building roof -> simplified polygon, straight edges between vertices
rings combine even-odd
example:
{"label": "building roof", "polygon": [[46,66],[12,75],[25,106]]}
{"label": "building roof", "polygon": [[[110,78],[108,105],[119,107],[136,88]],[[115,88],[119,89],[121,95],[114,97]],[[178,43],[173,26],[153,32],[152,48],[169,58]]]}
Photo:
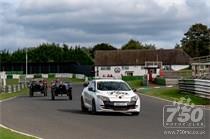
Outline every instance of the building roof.
{"label": "building roof", "polygon": [[144,65],[145,63],[145,61],[160,61],[164,64],[162,65],[189,65],[190,63],[190,56],[180,49],[161,49],[157,50],[107,50],[109,51],[104,50],[100,50],[95,52],[95,65],[98,66],[113,66],[132,65]]}

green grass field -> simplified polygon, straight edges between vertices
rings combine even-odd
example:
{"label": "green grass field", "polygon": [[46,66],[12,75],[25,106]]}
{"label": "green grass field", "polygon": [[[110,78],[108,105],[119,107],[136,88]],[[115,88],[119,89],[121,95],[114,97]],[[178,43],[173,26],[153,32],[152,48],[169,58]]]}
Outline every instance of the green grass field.
{"label": "green grass field", "polygon": [[143,89],[139,90],[139,92],[150,96],[153,96],[161,98],[172,101],[179,101],[181,97],[190,98],[193,104],[194,103],[196,105],[210,105],[210,100],[196,96],[190,93],[182,92],[181,92],[176,88],[145,88],[147,89]]}
{"label": "green grass field", "polygon": [[34,139],[36,138],[26,136],[16,133],[4,128],[0,127],[0,139]]}

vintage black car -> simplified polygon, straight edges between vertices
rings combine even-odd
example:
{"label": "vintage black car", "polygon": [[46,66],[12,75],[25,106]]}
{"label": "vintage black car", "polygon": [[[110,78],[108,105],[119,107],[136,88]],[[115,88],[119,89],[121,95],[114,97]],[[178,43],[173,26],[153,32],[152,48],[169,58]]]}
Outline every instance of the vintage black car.
{"label": "vintage black car", "polygon": [[72,100],[72,87],[70,83],[68,82],[64,82],[57,80],[56,80],[52,83],[51,90],[51,99],[54,100],[55,100],[56,95],[57,96],[60,96],[67,95],[69,100]]}
{"label": "vintage black car", "polygon": [[47,81],[42,79],[35,79],[31,81],[30,80],[29,87],[29,96],[32,97],[33,97],[35,92],[41,92],[41,94],[44,94],[42,95],[47,96],[47,92],[48,88]]}

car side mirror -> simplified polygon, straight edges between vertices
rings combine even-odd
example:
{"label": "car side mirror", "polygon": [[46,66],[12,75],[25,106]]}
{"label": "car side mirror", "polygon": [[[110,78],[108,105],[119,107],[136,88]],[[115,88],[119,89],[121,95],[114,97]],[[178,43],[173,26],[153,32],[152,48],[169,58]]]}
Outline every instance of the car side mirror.
{"label": "car side mirror", "polygon": [[83,84],[84,87],[87,87],[88,85],[87,81],[86,83]]}
{"label": "car side mirror", "polygon": [[91,87],[89,87],[88,90],[89,91],[95,92],[95,90]]}

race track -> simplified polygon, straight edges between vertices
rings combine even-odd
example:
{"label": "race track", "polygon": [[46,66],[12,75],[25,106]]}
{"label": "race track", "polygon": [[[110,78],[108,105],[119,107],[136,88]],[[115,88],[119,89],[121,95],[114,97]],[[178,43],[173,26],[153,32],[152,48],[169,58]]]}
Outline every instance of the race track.
{"label": "race track", "polygon": [[141,112],[139,116],[131,116],[127,114],[115,113],[104,113],[97,115],[92,115],[88,113],[82,113],[80,109],[80,96],[82,89],[82,85],[73,85],[73,100],[69,101],[66,97],[59,97],[54,101],[50,100],[50,94],[48,97],[44,97],[38,96],[31,98],[27,96],[20,97],[7,101],[0,103],[0,123],[6,126],[16,130],[38,136],[47,139],[168,139],[166,138],[175,139],[205,139],[210,138],[209,121],[209,111],[205,109],[205,122],[206,128],[198,130],[205,130],[205,135],[164,135],[164,131],[169,129],[165,129],[162,125],[162,120],[163,114],[162,110],[164,105],[170,104],[171,103],[144,96],[141,96],[142,106]]}

